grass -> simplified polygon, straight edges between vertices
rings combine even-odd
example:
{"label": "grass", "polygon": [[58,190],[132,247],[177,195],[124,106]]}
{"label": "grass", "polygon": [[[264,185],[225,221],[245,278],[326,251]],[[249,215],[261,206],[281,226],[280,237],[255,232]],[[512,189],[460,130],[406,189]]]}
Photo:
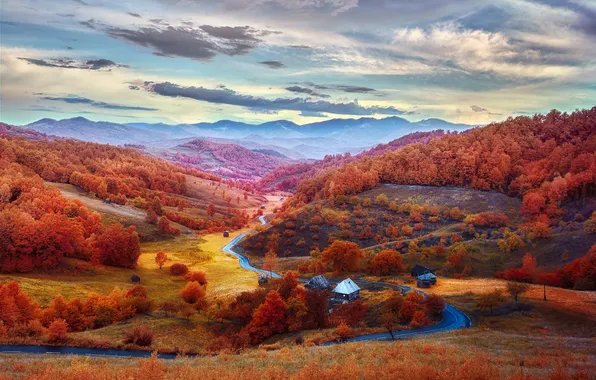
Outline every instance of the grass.
{"label": "grass", "polygon": [[296,346],[269,352],[263,349],[252,349],[237,355],[224,355],[167,361],[114,358],[73,358],[61,356],[46,356],[40,361],[38,356],[23,356],[0,355],[0,366],[8,376],[36,379],[57,379],[66,380],[100,376],[105,379],[128,378],[132,379],[151,378],[228,379],[277,378],[351,378],[369,379],[380,378],[420,379],[420,373],[426,373],[426,378],[447,379],[482,379],[515,378],[534,379],[554,378],[561,379],[573,378],[588,379],[596,370],[596,351],[592,341],[588,339],[565,339],[546,337],[527,337],[484,330],[476,328],[456,333],[425,336],[410,342],[380,342],[354,343],[315,349],[309,346]]}

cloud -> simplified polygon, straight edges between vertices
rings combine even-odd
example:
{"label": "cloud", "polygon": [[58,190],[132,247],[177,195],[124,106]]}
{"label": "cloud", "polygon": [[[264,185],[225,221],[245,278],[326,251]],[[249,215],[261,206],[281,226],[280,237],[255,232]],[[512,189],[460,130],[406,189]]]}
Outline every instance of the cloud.
{"label": "cloud", "polygon": [[203,25],[198,28],[186,26],[171,26],[161,27],[153,26],[143,27],[136,30],[120,28],[107,28],[106,33],[112,37],[129,41],[142,46],[152,48],[155,55],[170,57],[182,57],[202,61],[208,61],[220,53],[230,56],[245,55],[251,50],[258,46],[261,41],[261,37],[275,32],[255,29],[248,26],[238,27],[219,27]]}
{"label": "cloud", "polygon": [[302,111],[299,115],[299,116],[306,117],[326,118],[328,118],[328,115],[325,114],[320,112],[306,111]]}
{"label": "cloud", "polygon": [[296,93],[306,94],[311,96],[323,98],[330,98],[330,96],[329,95],[320,93],[314,89],[303,87],[297,85],[293,85],[293,86],[286,87],[285,90]]}
{"label": "cloud", "polygon": [[509,77],[542,78],[553,78],[574,73],[577,69],[572,65],[563,61],[559,64],[553,63],[552,57],[547,57],[543,51],[526,46],[527,41],[511,38],[503,32],[489,32],[481,30],[464,28],[459,24],[451,22],[434,24],[427,28],[402,28],[394,30],[392,49],[397,53],[423,60],[430,64],[453,71],[481,73],[490,72]]}
{"label": "cloud", "polygon": [[272,69],[277,69],[284,68],[285,66],[282,62],[278,61],[263,61],[258,63],[267,66]]}
{"label": "cloud", "polygon": [[307,45],[290,45],[287,47],[295,49],[308,50],[313,48]]}
{"label": "cloud", "polygon": [[125,65],[121,65],[107,59],[88,60],[83,62],[79,62],[68,58],[59,58],[49,59],[33,58],[19,57],[18,59],[22,60],[34,65],[46,67],[64,68],[71,69],[98,70],[115,67],[128,67]]}
{"label": "cloud", "polygon": [[281,7],[293,11],[321,10],[330,12],[331,14],[336,15],[347,11],[358,6],[360,0],[223,0],[223,3],[226,8],[235,10],[252,9],[265,6],[272,7]]}
{"label": "cloud", "polygon": [[129,106],[117,104],[94,101],[94,100],[78,96],[74,96],[58,97],[52,97],[48,96],[41,98],[44,100],[56,101],[71,104],[80,104],[87,105],[98,108],[117,110],[144,111],[159,111],[155,108],[151,108],[136,106]]}
{"label": "cloud", "polygon": [[[332,90],[339,91],[347,93],[359,93],[363,94],[374,93],[380,93],[379,91],[373,88],[355,85],[333,84],[318,84],[311,82],[303,82],[302,85],[310,87],[310,89],[298,86],[293,86],[290,88],[296,88],[297,90],[292,92],[300,92],[310,94],[312,90],[312,92],[317,93],[311,89],[321,90]],[[286,90],[293,91],[288,88],[287,87]],[[327,95],[322,97],[328,97]]]}
{"label": "cloud", "polygon": [[471,105],[470,108],[473,110],[471,111],[478,112],[488,112],[488,110],[479,106],[475,105]]}
{"label": "cloud", "polygon": [[249,109],[286,110],[305,112],[311,112],[328,113],[344,115],[372,115],[376,114],[391,115],[400,115],[406,113],[392,106],[383,107],[381,106],[362,106],[356,101],[344,103],[337,103],[326,101],[313,101],[309,99],[299,98],[283,98],[269,99],[248,95],[244,95],[228,88],[222,89],[223,88],[209,89],[204,87],[186,86],[182,86],[168,82],[156,83],[146,82],[145,89],[158,95],[177,98],[178,97],[193,99],[210,103],[231,105],[245,107]]}
{"label": "cloud", "polygon": [[142,18],[140,14],[132,12],[128,12],[128,15],[133,16],[131,17]]}

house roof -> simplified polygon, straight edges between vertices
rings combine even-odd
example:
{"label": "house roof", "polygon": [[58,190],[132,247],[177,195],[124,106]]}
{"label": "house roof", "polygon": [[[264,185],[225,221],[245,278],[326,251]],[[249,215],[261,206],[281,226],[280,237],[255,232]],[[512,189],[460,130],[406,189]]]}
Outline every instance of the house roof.
{"label": "house roof", "polygon": [[414,277],[427,273],[433,273],[433,271],[429,268],[417,264],[412,268],[411,273],[411,275]]}
{"label": "house roof", "polygon": [[343,281],[337,285],[333,291],[334,293],[345,294],[351,294],[361,289],[349,278],[348,278]]}
{"label": "house roof", "polygon": [[322,275],[318,275],[310,279],[306,285],[308,286],[306,287],[311,287],[320,289],[324,289],[329,287],[330,285],[329,281]]}
{"label": "house roof", "polygon": [[417,277],[418,279],[423,281],[430,280],[436,278],[436,276],[432,273],[428,272],[430,273],[426,273]]}

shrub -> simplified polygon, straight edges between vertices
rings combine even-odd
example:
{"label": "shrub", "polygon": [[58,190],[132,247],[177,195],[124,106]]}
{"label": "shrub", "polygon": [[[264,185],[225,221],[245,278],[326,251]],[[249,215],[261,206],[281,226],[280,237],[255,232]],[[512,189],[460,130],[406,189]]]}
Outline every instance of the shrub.
{"label": "shrub", "polygon": [[185,302],[190,304],[194,304],[205,297],[205,291],[203,287],[196,281],[192,281],[187,283],[181,291],[181,295]]}
{"label": "shrub", "polygon": [[153,339],[154,333],[146,326],[134,326],[133,329],[126,332],[123,341],[126,344],[134,344],[138,346],[145,347],[151,346]]}
{"label": "shrub", "polygon": [[55,342],[66,341],[68,338],[67,330],[68,326],[64,319],[55,319],[50,325],[48,329],[48,337],[51,342]]}
{"label": "shrub", "polygon": [[180,263],[176,263],[172,265],[171,265],[169,271],[170,269],[170,274],[174,276],[182,276],[187,274],[189,270],[187,266],[184,264]]}
{"label": "shrub", "polygon": [[405,268],[402,263],[402,259],[400,254],[393,250],[383,250],[373,257],[367,268],[367,272],[377,275],[381,276],[385,276],[394,273],[398,273],[403,272]]}
{"label": "shrub", "polygon": [[199,283],[201,285],[206,285],[207,281],[205,272],[199,271],[190,271],[192,272],[188,272],[185,276],[185,279],[189,281],[190,282],[195,281]]}

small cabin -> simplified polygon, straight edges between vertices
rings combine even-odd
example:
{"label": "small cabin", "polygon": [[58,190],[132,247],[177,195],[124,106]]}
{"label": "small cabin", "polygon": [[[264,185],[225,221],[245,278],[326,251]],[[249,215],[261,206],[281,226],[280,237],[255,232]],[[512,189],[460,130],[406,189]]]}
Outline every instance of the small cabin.
{"label": "small cabin", "polygon": [[225,238],[229,237],[229,230],[228,232],[227,230],[223,232],[223,237],[227,237]]}
{"label": "small cabin", "polygon": [[141,278],[137,275],[135,274],[131,276],[130,281],[133,283],[137,284],[141,282]]}
{"label": "small cabin", "polygon": [[360,289],[356,283],[349,278],[347,278],[336,286],[333,290],[333,300],[345,303],[353,301],[359,298]]}
{"label": "small cabin", "polygon": [[259,285],[263,285],[267,284],[269,280],[268,276],[263,275],[259,275],[258,280]]}
{"label": "small cabin", "polygon": [[331,286],[330,282],[326,279],[326,277],[322,275],[318,275],[310,279],[304,286],[307,290],[310,290],[320,292],[324,290],[328,290]]}
{"label": "small cabin", "polygon": [[429,288],[433,285],[436,284],[436,276],[432,273],[427,273],[422,275],[421,275],[416,278],[417,282],[417,287],[422,288]]}

